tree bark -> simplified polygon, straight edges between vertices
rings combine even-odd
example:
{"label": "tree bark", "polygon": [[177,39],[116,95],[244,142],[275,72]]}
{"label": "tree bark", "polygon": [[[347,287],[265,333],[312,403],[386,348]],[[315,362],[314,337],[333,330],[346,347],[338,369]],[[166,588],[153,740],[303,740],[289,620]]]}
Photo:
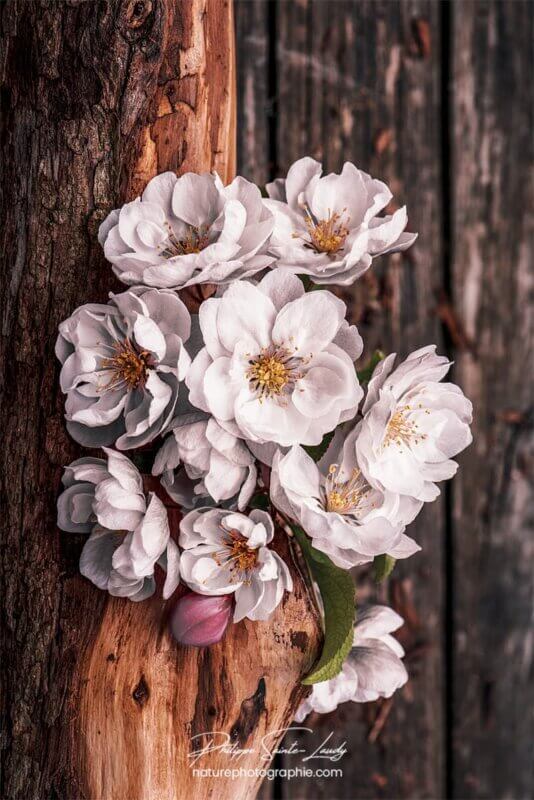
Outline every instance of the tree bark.
{"label": "tree bark", "polygon": [[[121,291],[95,239],[99,223],[113,207],[136,196],[153,175],[167,169],[183,172],[217,169],[225,181],[233,177],[235,166],[235,104],[232,6],[222,0],[111,0],[47,2],[10,0],[1,6],[2,74],[2,308],[1,401],[4,436],[2,452],[2,527],[0,573],[2,580],[2,716],[0,796],[8,798],[94,798],[130,800],[156,798],[253,797],[260,779],[196,779],[188,763],[189,737],[209,731],[225,731],[240,747],[258,750],[239,761],[239,767],[260,767],[261,736],[289,724],[304,692],[299,680],[315,659],[320,638],[318,620],[297,564],[292,560],[295,588],[268,623],[239,623],[214,648],[199,650],[177,646],[167,634],[165,604],[157,598],[138,605],[105,596],[77,574],[81,538],[56,531],[55,505],[62,468],[81,452],[66,436],[54,349],[58,323],[84,302],[104,301],[109,290]],[[224,755],[213,753],[196,765],[200,767],[232,766]],[[286,539],[279,537],[279,547],[291,558]]]}

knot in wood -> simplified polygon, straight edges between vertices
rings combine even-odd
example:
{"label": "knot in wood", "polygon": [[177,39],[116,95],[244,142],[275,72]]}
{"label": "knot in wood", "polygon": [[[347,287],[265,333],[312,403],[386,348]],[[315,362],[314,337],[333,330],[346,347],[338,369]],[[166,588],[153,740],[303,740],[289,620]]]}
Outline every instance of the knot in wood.
{"label": "knot in wood", "polygon": [[125,11],[125,20],[128,27],[134,30],[138,29],[144,25],[151,13],[153,8],[153,4],[152,0],[128,0]]}

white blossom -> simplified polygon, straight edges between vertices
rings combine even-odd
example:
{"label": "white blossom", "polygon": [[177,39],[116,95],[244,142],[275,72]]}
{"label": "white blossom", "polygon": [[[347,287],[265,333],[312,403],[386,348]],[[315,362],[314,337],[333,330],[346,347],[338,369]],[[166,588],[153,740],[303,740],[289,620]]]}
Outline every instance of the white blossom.
{"label": "white blossom", "polygon": [[392,198],[389,188],[347,161],[340,174],[331,174],[321,177],[323,166],[312,158],[306,157],[297,161],[290,167],[285,180],[279,179],[266,186],[270,199],[263,202],[274,213],[275,223],[269,251],[278,259],[278,267],[287,268],[295,273],[308,275],[315,283],[349,285],[369,268],[374,258],[387,253],[405,250],[412,245],[418,235],[405,232],[407,221],[406,207],[402,207],[390,215],[378,216]]}
{"label": "white blossom", "polygon": [[80,558],[80,572],[97,586],[115,596],[128,597],[136,602],[153,595],[155,588],[154,569],[157,562],[167,573],[163,593],[164,598],[170,597],[179,583],[179,550],[170,535],[167,513],[161,500],[153,493],[149,493],[147,502],[140,473],[128,458],[119,452],[104,448],[107,459],[81,458],[66,467],[63,478],[64,490],[58,499],[58,527],[65,531],[75,533],[90,533]]}
{"label": "white blossom", "polygon": [[178,178],[173,172],[166,172],[151,179],[141,197],[110,213],[99,229],[99,240],[119,279],[129,285],[145,284],[152,287],[177,289],[201,283],[225,283],[254,274],[273,263],[274,257],[266,255],[266,247],[274,222],[272,214],[263,204],[259,188],[239,176],[226,188],[217,175],[187,173]]}
{"label": "white blossom", "polygon": [[163,432],[171,421],[177,404],[179,384],[183,380],[190,365],[190,358],[184,346],[190,334],[191,318],[185,306],[173,291],[137,288],[111,297],[109,304],[88,304],[80,307],[60,326],[55,352],[62,364],[60,379],[61,389],[67,395],[66,406],[67,429],[73,438],[84,446],[92,447],[114,444],[123,451],[148,443]]}
{"label": "white blossom", "polygon": [[266,620],[281,601],[284,591],[292,591],[293,587],[291,575],[284,561],[267,546],[273,539],[274,529],[271,517],[264,511],[254,510],[248,515],[221,509],[200,509],[189,512],[181,521],[179,543],[183,551],[181,557],[181,573],[183,579],[194,592],[206,595],[235,594],[234,623],[246,617],[252,620]]}
{"label": "white blossom", "polygon": [[334,447],[329,449],[319,465],[299,446],[292,447],[287,454],[278,453],[274,458],[271,479],[271,498],[275,506],[285,515],[300,525],[311,538],[313,546],[326,554],[337,566],[346,569],[372,561],[375,556],[386,553],[398,559],[407,557],[421,549],[414,541],[404,534],[405,523],[419,511],[419,505],[408,508],[406,502],[395,493],[380,490],[370,486],[354,458],[354,440],[357,435],[357,429],[350,434],[340,452],[336,453]]}
{"label": "white blossom", "polygon": [[152,471],[153,475],[162,475],[162,484],[170,496],[178,503],[187,508],[200,505],[207,505],[207,500],[211,498],[216,504],[234,499],[240,511],[247,505],[255,488],[257,476],[255,460],[243,441],[224,430],[213,417],[175,428],[165,440],[155,459]]}
{"label": "white blossom", "polygon": [[332,679],[313,685],[312,692],[302,703],[296,714],[296,722],[303,722],[310,712],[328,713],[336,709],[339,704],[347,701],[360,702],[372,701],[382,697],[387,698],[406,683],[408,676],[402,660],[405,651],[391,633],[401,627],[405,620],[387,606],[375,605],[357,610],[354,634],[353,647],[343,666],[341,673]]}
{"label": "white blossom", "polygon": [[215,417],[221,426],[236,436],[260,443],[273,442],[285,447],[297,443],[318,444],[324,435],[339,423],[354,416],[363,393],[358,383],[353,362],[361,352],[363,345],[355,326],[349,327],[345,319],[345,304],[328,291],[316,291],[306,294],[299,279],[286,271],[273,270],[256,285],[242,280],[229,286],[220,298],[210,298],[201,305],[199,318],[205,346],[194,359],[186,381],[192,403]]}
{"label": "white blossom", "polygon": [[440,494],[435,482],[451,478],[457,470],[457,463],[450,459],[470,444],[472,438],[469,426],[472,419],[472,404],[455,384],[440,382],[451,366],[448,358],[436,355],[434,344],[415,351],[392,372],[395,353],[380,362],[372,375],[363,409],[364,417],[356,444],[356,456],[363,472],[371,484],[424,502],[433,500]]}

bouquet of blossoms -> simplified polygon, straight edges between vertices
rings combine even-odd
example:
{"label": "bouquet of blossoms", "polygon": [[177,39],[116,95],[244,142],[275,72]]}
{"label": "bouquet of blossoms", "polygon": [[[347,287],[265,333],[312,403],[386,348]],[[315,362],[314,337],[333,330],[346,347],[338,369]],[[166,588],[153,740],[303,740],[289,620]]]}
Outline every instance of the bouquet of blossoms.
{"label": "bouquet of blossoms", "polygon": [[[63,531],[88,534],[80,560],[81,573],[109,594],[140,602],[155,593],[157,570],[162,570],[162,596],[169,599],[181,582],[191,590],[177,601],[171,624],[174,636],[184,644],[206,646],[221,640],[230,621],[267,620],[292,585],[290,570],[272,546],[275,526],[297,541],[308,565],[324,620],[325,639],[322,657],[305,680],[314,689],[297,714],[301,721],[310,710],[328,712],[345,700],[366,701],[389,696],[406,681],[402,647],[392,635],[403,619],[384,605],[359,608],[355,617],[353,569],[372,562],[382,575],[420,548],[404,531],[424,505],[438,496],[437,482],[453,477],[458,465],[451,459],[470,443],[471,404],[456,385],[443,382],[451,364],[430,345],[414,352],[404,362],[377,354],[361,374],[355,370],[364,345],[356,327],[346,321],[346,305],[327,288],[332,284],[350,285],[371,267],[374,257],[408,248],[417,236],[406,231],[406,209],[383,213],[392,196],[387,186],[346,162],[341,173],[323,176],[320,163],[305,157],[292,165],[285,179],[269,183],[265,200],[256,186],[239,176],[227,187],[215,175],[162,173],[149,182],[141,197],[111,212],[100,227],[99,239],[116,275],[128,287],[104,304],[84,304],[60,325],[57,345],[68,432],[82,446],[102,449],[103,457],[82,457],[65,468],[57,522]],[[171,529],[167,507],[172,500],[184,510],[178,529]],[[144,481],[140,469],[153,475]]]}

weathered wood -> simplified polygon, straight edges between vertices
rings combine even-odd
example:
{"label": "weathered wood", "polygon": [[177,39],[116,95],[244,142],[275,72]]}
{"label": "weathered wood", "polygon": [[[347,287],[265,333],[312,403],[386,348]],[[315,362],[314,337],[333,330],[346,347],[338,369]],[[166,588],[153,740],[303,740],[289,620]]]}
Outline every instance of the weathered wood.
{"label": "weathered wood", "polygon": [[[297,573],[297,592],[280,609],[272,626],[241,624],[230,629],[224,643],[207,653],[181,650],[169,640],[158,599],[137,605],[109,599],[77,574],[81,538],[56,532],[55,504],[62,467],[80,452],[65,435],[53,348],[58,323],[83,302],[105,299],[108,289],[120,289],[96,242],[97,226],[111,208],[136,194],[156,171],[218,168],[224,179],[234,174],[233,10],[225,0],[104,0],[97,2],[12,2],[2,5],[2,206],[4,225],[2,236],[2,408],[3,414],[2,493],[5,509],[2,521],[2,710],[6,722],[2,738],[2,797],[139,798],[237,796],[234,783],[199,781],[193,790],[186,755],[186,735],[222,727],[247,746],[272,723],[282,725],[300,701],[299,677],[312,662],[318,643],[317,619]],[[308,646],[302,651],[291,631],[306,633]],[[254,780],[240,784],[243,798],[253,796]]]}
{"label": "weathered wood", "polygon": [[238,173],[262,186],[271,178],[272,166],[269,162],[271,147],[270,141],[274,110],[273,98],[269,96],[270,70],[269,58],[272,45],[270,39],[269,21],[273,6],[263,0],[235,0],[236,35],[237,85],[237,116],[238,120],[237,135]]}
{"label": "weathered wood", "polygon": [[[284,730],[292,721],[296,708],[307,692],[297,679],[311,668],[317,652],[317,620],[300,571],[282,533],[277,548],[291,568],[296,590],[286,596],[267,623],[245,621],[229,628],[222,642],[209,648],[197,649],[177,646],[165,630],[171,604],[159,600],[137,605],[114,599],[107,603],[100,629],[80,670],[87,684],[81,693],[81,704],[75,725],[84,731],[84,747],[73,752],[77,773],[86,776],[91,798],[155,800],[180,800],[185,797],[204,800],[215,797],[225,800],[248,800],[254,797],[262,779],[252,773],[266,767],[263,737],[274,746],[277,730]],[[188,758],[191,751],[224,744],[244,749],[236,760],[217,748],[195,760]],[[226,777],[222,774],[210,779],[207,770],[227,770],[233,767],[251,771],[253,777]]]}
{"label": "weathered wood", "polygon": [[[277,158],[281,175],[295,159],[309,154],[323,161],[326,170],[339,170],[346,159],[390,183],[397,205],[407,203],[411,228],[420,231],[420,238],[410,252],[382,260],[344,297],[365,341],[367,358],[376,346],[405,355],[423,344],[434,342],[443,350],[439,322],[434,313],[435,291],[442,286],[441,178],[440,167],[441,107],[440,5],[432,2],[303,2],[277,4],[278,139]],[[318,736],[334,731],[336,739],[346,739],[349,753],[338,765],[344,772],[343,778],[290,781],[284,789],[287,798],[438,797],[444,796],[444,656],[442,639],[444,620],[444,508],[442,499],[423,510],[410,532],[423,547],[423,552],[396,568],[394,581],[378,595],[390,602],[394,599],[411,622],[401,635],[408,650],[407,664],[412,680],[394,699],[390,716],[375,741],[367,741],[370,729],[374,738],[380,729],[373,724],[380,710],[377,706],[348,706],[320,720],[311,720]],[[295,765],[295,757],[287,757],[286,765]]]}
{"label": "weathered wood", "polygon": [[460,798],[525,798],[534,796],[534,707],[532,610],[534,598],[534,553],[532,536],[534,427],[532,369],[534,362],[534,341],[532,321],[532,270],[534,254],[533,98],[528,78],[534,74],[534,6],[528,2],[477,2],[453,6],[452,155],[452,273],[454,305],[460,321],[476,348],[455,353],[455,377],[475,403],[474,443],[461,458],[461,468],[453,486],[454,634],[452,792]]}

